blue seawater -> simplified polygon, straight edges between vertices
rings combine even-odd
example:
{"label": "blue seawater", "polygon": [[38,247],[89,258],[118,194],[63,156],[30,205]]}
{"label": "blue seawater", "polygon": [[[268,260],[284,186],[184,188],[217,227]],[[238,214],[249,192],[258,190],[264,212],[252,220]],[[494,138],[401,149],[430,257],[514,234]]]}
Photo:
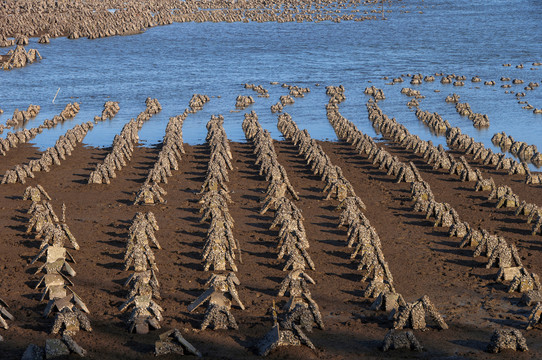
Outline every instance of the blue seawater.
{"label": "blue seawater", "polygon": [[[139,136],[146,145],[153,145],[161,141],[169,117],[182,113],[193,93],[207,94],[213,98],[199,113],[188,117],[183,128],[185,142],[192,144],[203,143],[206,132],[205,125],[212,114],[224,114],[227,134],[232,141],[244,141],[241,125],[244,112],[255,110],[262,124],[277,139],[281,138],[276,126],[277,115],[270,112],[270,106],[288,91],[279,85],[270,85],[271,81],[309,87],[312,91],[285,108],[301,128],[307,128],[315,139],[337,140],[325,116],[326,85],[345,85],[347,99],[340,107],[341,113],[368,134],[375,135],[367,119],[365,87],[373,85],[384,89],[387,99],[379,103],[385,113],[406,125],[411,132],[439,144],[445,141],[431,134],[405,105],[409,98],[399,92],[403,86],[418,89],[427,98],[420,100],[422,110],[436,111],[465,132],[489,145],[492,134],[503,131],[542,150],[542,116],[523,109],[513,94],[504,90],[522,91],[528,82],[542,82],[542,66],[531,65],[542,60],[542,1],[535,0],[405,1],[386,6],[386,20],[332,23],[179,23],[149,29],[140,35],[89,40],[53,39],[49,45],[39,45],[33,38],[29,47],[38,49],[43,57],[42,61],[24,68],[0,73],[0,106],[5,112],[0,118],[3,123],[16,108],[23,109],[31,103],[41,105],[41,113],[24,126],[32,127],[60,112],[67,102],[78,101],[82,109],[74,120],[38,135],[33,142],[43,149],[54,144],[55,140],[68,129],[101,113],[104,102],[110,100],[119,101],[121,110],[113,120],[98,124],[85,138],[85,144],[92,146],[109,146],[124,124],[145,109],[144,100],[148,97],[158,98],[164,109],[143,126]],[[416,86],[411,84],[385,85],[394,77],[404,74],[433,74],[437,72],[467,76],[464,88],[441,84],[437,81]],[[445,96],[454,92],[461,96],[461,101],[469,102],[473,111],[489,115],[490,129],[476,130],[468,119],[458,116],[453,105],[444,102]],[[241,94],[254,96],[256,103],[244,111],[235,111],[235,98]],[[542,87],[526,93],[525,99],[538,108],[542,107]],[[258,98],[256,93],[243,87],[244,83],[260,84],[269,90],[270,98]],[[502,76],[524,79],[525,84],[506,89],[500,88]],[[494,87],[471,83],[470,78],[475,75],[498,82]],[[52,100],[59,87],[59,92],[54,105]],[[525,64],[523,69],[515,68],[519,64]]]}

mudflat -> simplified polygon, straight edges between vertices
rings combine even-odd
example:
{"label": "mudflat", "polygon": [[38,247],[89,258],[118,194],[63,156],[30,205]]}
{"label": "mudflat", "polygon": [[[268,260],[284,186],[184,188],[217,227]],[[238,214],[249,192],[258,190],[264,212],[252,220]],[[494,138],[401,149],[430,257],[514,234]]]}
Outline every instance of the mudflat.
{"label": "mudflat", "polygon": [[[211,272],[204,272],[201,255],[208,224],[200,223],[200,192],[210,154],[206,145],[185,146],[186,153],[179,163],[179,167],[162,187],[167,191],[166,203],[154,206],[133,206],[135,195],[158,156],[159,148],[136,147],[131,162],[107,185],[87,184],[89,174],[109,150],[80,146],[59,166],[53,165],[49,173],[40,172],[25,184],[0,185],[0,226],[3,230],[0,252],[3,261],[0,270],[0,295],[16,318],[7,330],[0,330],[2,359],[19,359],[30,342],[43,347],[54,319],[41,317],[46,303],[40,301],[41,291],[34,289],[41,276],[30,262],[38,253],[40,241],[25,233],[30,202],[21,200],[26,186],[41,184],[52,198],[51,204],[57,213],[66,204],[66,221],[81,247],[78,251],[70,250],[76,261],[72,288],[89,307],[93,332],[78,331],[76,340],[94,359],[154,359],[154,343],[162,332],[176,328],[208,359],[258,358],[252,347],[267,333],[273,324],[269,311],[274,300],[281,307],[289,298],[277,296],[280,283],[288,272],[282,271],[283,261],[277,260],[277,230],[269,230],[273,214],[259,214],[267,183],[258,173],[251,143],[231,143],[234,169],[230,171],[228,185],[233,202],[228,208],[235,222],[234,234],[242,249],[242,263],[237,262],[240,285],[236,288],[247,310],[233,306],[231,311],[239,325],[239,330],[199,331],[204,309],[188,312],[187,307],[202,292]],[[473,248],[459,248],[461,239],[448,236],[447,228],[437,227],[421,213],[412,212],[409,183],[399,183],[359,154],[349,144],[338,142],[319,142],[334,164],[339,165],[368,209],[364,213],[379,234],[384,254],[393,275],[396,289],[409,303],[427,294],[449,326],[448,330],[429,329],[414,332],[425,350],[421,353],[394,351],[384,354],[378,348],[393,323],[385,313],[369,310],[373,300],[361,296],[366,286],[346,244],[346,228],[338,228],[340,212],[336,210],[337,200],[324,200],[323,182],[313,174],[293,144],[287,141],[274,141],[275,150],[300,198],[296,205],[302,210],[310,246],[308,250],[317,270],[308,272],[317,283],[309,288],[322,313],[326,330],[316,329],[307,334],[318,350],[313,351],[306,347],[282,347],[269,354],[269,359],[339,359],[388,357],[407,358],[494,358],[484,351],[494,330],[504,328],[519,328],[526,337],[529,349],[526,353],[503,352],[499,357],[534,358],[542,356],[541,329],[524,331],[531,308],[521,304],[519,293],[507,293],[508,285],[496,281],[497,267],[486,269],[487,257],[472,258]],[[515,216],[513,209],[495,208],[496,200],[487,200],[488,192],[474,192],[474,182],[462,182],[456,177],[430,167],[419,156],[388,143],[382,143],[390,153],[401,160],[414,162],[431,188],[437,201],[449,203],[464,221],[505,237],[508,243],[516,245],[524,265],[529,271],[538,273],[542,265],[540,235],[531,235],[531,224],[526,224],[526,216]],[[157,301],[164,310],[162,328],[143,335],[129,334],[126,323],[129,313],[119,313],[118,307],[125,301],[128,291],[123,285],[130,272],[123,271],[123,260],[130,221],[138,211],[153,211],[160,228],[155,234],[163,249],[154,249],[162,299]],[[526,185],[522,175],[509,175],[471,161],[471,166],[480,169],[485,177],[492,176],[498,185],[509,185],[522,200],[542,205],[541,185]],[[39,150],[25,143],[7,153],[0,164],[0,173],[40,155]]]}

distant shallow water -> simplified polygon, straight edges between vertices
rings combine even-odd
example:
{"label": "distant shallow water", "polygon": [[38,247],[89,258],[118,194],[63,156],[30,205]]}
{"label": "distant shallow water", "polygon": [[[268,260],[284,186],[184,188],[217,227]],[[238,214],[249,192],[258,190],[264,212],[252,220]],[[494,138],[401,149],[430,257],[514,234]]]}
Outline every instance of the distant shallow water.
{"label": "distant shallow water", "polygon": [[[277,139],[282,138],[276,127],[277,114],[271,114],[269,107],[288,91],[278,85],[270,85],[270,81],[308,87],[312,90],[293,105],[283,107],[301,127],[309,129],[311,136],[318,139],[337,140],[325,114],[325,85],[345,85],[347,99],[340,107],[341,113],[368,134],[375,135],[367,118],[365,87],[374,85],[384,90],[387,99],[379,103],[384,112],[407,126],[411,132],[439,144],[445,141],[431,134],[405,105],[409,98],[399,93],[402,87],[417,88],[427,98],[420,100],[420,109],[439,113],[453,125],[488,145],[494,133],[503,131],[542,150],[542,116],[523,109],[513,94],[506,94],[505,90],[521,91],[528,82],[542,82],[542,67],[530,66],[534,62],[542,60],[542,3],[538,1],[443,1],[431,2],[416,1],[394,5],[387,21],[300,23],[179,23],[150,29],[140,35],[89,40],[52,39],[50,45],[41,45],[33,38],[29,47],[38,49],[44,60],[25,68],[0,73],[0,106],[4,111],[0,122],[7,120],[15,108],[24,109],[31,103],[41,105],[40,115],[25,126],[32,127],[59,113],[68,102],[78,101],[82,107],[75,119],[37,136],[33,142],[43,149],[51,145],[68,129],[101,113],[104,102],[108,100],[119,101],[121,110],[113,120],[98,124],[86,137],[84,143],[93,146],[109,146],[124,124],[145,109],[144,100],[148,97],[158,98],[164,110],[144,125],[140,133],[141,140],[148,145],[160,143],[169,117],[182,113],[193,93],[208,94],[212,99],[199,114],[188,116],[183,128],[185,142],[192,144],[203,143],[206,132],[205,125],[212,114],[224,114],[227,136],[234,141],[244,141],[241,125],[244,112],[256,111],[262,124]],[[408,84],[385,85],[391,78],[408,73],[434,74],[436,71],[467,76],[464,88],[440,84],[439,80],[417,86]],[[469,102],[474,112],[488,114],[491,124],[490,129],[476,130],[468,119],[460,117],[452,104],[445,103],[444,98],[453,92],[460,94],[462,102]],[[243,111],[235,112],[235,98],[240,94],[253,96],[257,103]],[[255,92],[243,88],[244,83],[260,84],[270,91],[270,98],[258,98]],[[506,89],[500,88],[502,76],[524,79],[525,84]],[[537,88],[524,98],[536,107],[542,107],[542,88]],[[491,87],[469,82],[473,75],[498,83]],[[55,104],[50,103],[60,87]],[[525,64],[523,69],[514,68],[519,64]]]}

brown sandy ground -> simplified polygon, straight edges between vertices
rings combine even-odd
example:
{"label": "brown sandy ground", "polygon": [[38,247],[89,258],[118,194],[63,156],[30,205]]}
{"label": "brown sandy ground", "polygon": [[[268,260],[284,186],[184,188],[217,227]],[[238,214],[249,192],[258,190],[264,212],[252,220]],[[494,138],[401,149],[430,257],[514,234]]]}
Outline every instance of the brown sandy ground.
{"label": "brown sandy ground", "polygon": [[[87,185],[86,181],[91,170],[107,154],[107,149],[78,147],[71,156],[47,173],[40,173],[25,185],[0,185],[0,226],[3,230],[0,245],[0,295],[10,306],[16,318],[7,330],[0,330],[4,340],[0,345],[1,359],[19,359],[29,343],[44,344],[53,320],[40,317],[46,304],[39,302],[39,291],[33,289],[40,276],[33,274],[36,267],[27,265],[38,252],[39,242],[24,233],[28,217],[25,212],[31,203],[20,200],[25,187],[39,183],[51,194],[53,207],[59,213],[63,202],[67,208],[67,221],[82,250],[72,252],[77,261],[73,288],[83,299],[91,311],[92,333],[81,331],[74,337],[93,359],[153,359],[153,343],[162,331],[177,327],[208,359],[258,358],[250,348],[273,325],[267,311],[275,299],[282,305],[287,298],[277,298],[279,283],[286,274],[276,256],[276,231],[267,230],[272,220],[272,214],[259,215],[258,211],[267,183],[258,174],[250,144],[231,143],[235,169],[229,172],[231,196],[234,202],[229,208],[235,222],[234,233],[243,251],[243,264],[238,263],[239,293],[247,309],[243,311],[236,307],[231,310],[240,326],[238,331],[197,331],[203,315],[203,308],[189,314],[185,307],[202,292],[204,283],[210,275],[202,270],[201,251],[208,225],[199,223],[199,192],[205,173],[208,154],[205,145],[189,146],[179,168],[165,185],[167,204],[148,207],[130,205],[160,149],[136,148],[133,159],[109,185]],[[426,350],[422,354],[396,351],[384,355],[399,358],[542,358],[542,333],[540,328],[525,332],[530,352],[488,355],[484,350],[494,329],[505,327],[524,328],[529,308],[519,304],[519,294],[507,294],[505,285],[495,282],[496,268],[485,269],[486,258],[472,258],[472,249],[459,249],[459,239],[448,237],[444,228],[435,227],[420,214],[410,211],[409,184],[399,184],[343,143],[321,142],[334,164],[338,164],[367,206],[366,216],[377,230],[398,291],[410,302],[428,294],[449,325],[449,330],[416,331],[416,335]],[[311,246],[309,250],[317,269],[310,273],[317,283],[311,291],[322,312],[326,328],[308,334],[317,348],[316,353],[307,348],[281,348],[270,355],[269,359],[335,359],[384,357],[378,347],[392,323],[385,314],[368,310],[372,301],[360,296],[365,287],[345,245],[346,233],[337,227],[339,213],[334,209],[338,202],[323,200],[323,182],[312,174],[290,142],[275,142],[276,151],[300,197],[297,205],[304,212],[306,230]],[[119,314],[118,308],[128,291],[121,286],[129,273],[122,270],[122,261],[129,222],[137,211],[154,211],[160,228],[156,235],[163,248],[155,251],[163,300],[157,301],[164,309],[163,329],[142,336],[128,333],[125,324],[128,314]],[[532,271],[540,273],[541,236],[532,236],[524,217],[515,217],[512,210],[494,209],[494,203],[486,200],[487,194],[472,192],[473,183],[463,183],[443,172],[430,170],[418,157],[393,146],[384,145],[394,155],[414,161],[430,184],[437,201],[450,203],[464,220],[504,236],[518,247],[525,265]],[[522,177],[505,175],[482,167],[484,176],[492,174],[497,184],[509,184],[522,199],[542,205],[541,187],[523,185]],[[26,162],[40,153],[35,148],[24,144],[0,160],[0,174],[15,164]]]}

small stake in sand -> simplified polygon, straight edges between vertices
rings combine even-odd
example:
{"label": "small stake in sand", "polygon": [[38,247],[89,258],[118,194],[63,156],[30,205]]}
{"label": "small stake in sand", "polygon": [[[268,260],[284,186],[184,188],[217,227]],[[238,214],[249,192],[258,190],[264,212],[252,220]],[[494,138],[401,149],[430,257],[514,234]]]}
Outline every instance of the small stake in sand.
{"label": "small stake in sand", "polygon": [[59,87],[52,101],[53,105],[54,103],[56,98],[59,92],[60,88]]}

